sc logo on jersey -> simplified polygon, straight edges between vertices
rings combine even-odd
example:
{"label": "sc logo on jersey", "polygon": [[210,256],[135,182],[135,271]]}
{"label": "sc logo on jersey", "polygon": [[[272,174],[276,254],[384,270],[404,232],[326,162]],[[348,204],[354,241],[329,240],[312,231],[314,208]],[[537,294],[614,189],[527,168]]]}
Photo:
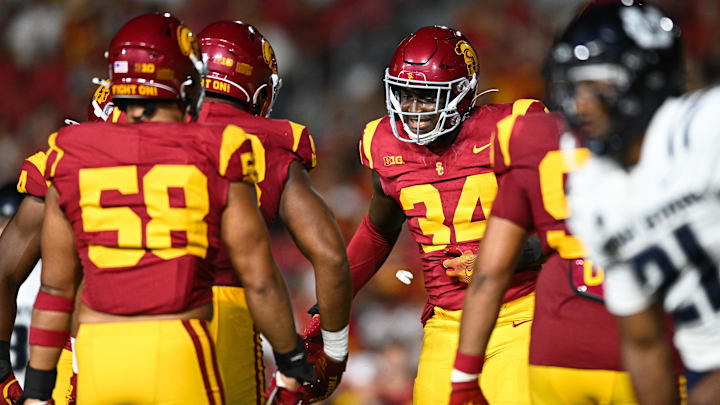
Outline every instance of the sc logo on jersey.
{"label": "sc logo on jersey", "polygon": [[462,55],[465,61],[469,76],[471,76],[478,71],[478,59],[476,53],[469,43],[465,40],[461,40],[457,42],[454,50],[457,55]]}

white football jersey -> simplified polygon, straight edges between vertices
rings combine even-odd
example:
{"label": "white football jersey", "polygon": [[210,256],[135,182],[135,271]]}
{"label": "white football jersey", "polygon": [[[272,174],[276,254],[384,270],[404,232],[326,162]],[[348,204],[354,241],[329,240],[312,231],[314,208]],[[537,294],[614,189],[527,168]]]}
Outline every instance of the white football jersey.
{"label": "white football jersey", "polygon": [[567,222],[571,231],[585,242],[594,260],[605,269],[606,279],[604,285],[606,304],[611,313],[622,316],[632,315],[646,309],[657,300],[661,300],[664,310],[673,315],[676,323],[675,344],[688,368],[698,373],[720,367],[720,87],[713,87],[667,101],[654,116],[647,131],[638,164],[627,171],[607,157],[597,157],[590,160],[585,167],[571,174],[568,183],[568,191],[571,216]]}

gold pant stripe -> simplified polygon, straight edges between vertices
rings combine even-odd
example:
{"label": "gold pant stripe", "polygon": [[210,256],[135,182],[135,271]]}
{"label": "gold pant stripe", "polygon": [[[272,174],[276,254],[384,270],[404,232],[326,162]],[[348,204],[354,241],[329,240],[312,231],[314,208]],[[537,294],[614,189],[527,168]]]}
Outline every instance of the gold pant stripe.
{"label": "gold pant stripe", "polygon": [[[191,320],[182,322],[192,341],[195,348],[198,362],[202,374],[210,405],[217,405],[224,404],[223,398],[224,398],[223,388],[218,378],[217,368],[215,362],[215,354],[212,345],[212,341],[198,320]],[[218,387],[217,391],[212,387]]]}

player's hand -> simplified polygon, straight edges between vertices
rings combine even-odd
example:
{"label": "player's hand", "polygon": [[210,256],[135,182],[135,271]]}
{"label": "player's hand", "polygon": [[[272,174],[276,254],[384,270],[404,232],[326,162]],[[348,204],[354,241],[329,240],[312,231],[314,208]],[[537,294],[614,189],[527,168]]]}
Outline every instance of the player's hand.
{"label": "player's hand", "polygon": [[475,261],[477,256],[470,249],[462,252],[456,247],[445,249],[445,253],[451,256],[456,256],[452,259],[447,259],[442,262],[443,266],[447,269],[446,274],[451,277],[457,277],[459,281],[468,284],[470,283],[474,267]]}
{"label": "player's hand", "polygon": [[266,391],[266,405],[301,405],[308,404],[310,395],[305,386],[304,386],[293,379],[285,376],[281,372],[276,372],[273,376],[269,385]]}
{"label": "player's hand", "polygon": [[15,405],[19,399],[23,391],[22,390],[12,371],[11,370],[9,374],[0,384],[0,392],[2,392],[3,405]]}
{"label": "player's hand", "polygon": [[55,404],[54,400],[50,399],[51,400],[41,400],[22,397],[18,400],[17,405],[55,405]]}
{"label": "player's hand", "polygon": [[484,397],[479,386],[478,381],[475,380],[471,381],[456,383],[452,383],[452,388],[449,405],[488,405],[488,403]]}
{"label": "player's hand", "polygon": [[308,358],[309,362],[313,364],[317,379],[315,382],[305,386],[305,389],[309,392],[310,398],[309,402],[312,403],[327,399],[336,390],[340,383],[342,375],[345,370],[347,362],[347,355],[344,360],[339,362],[328,357],[322,349],[318,353]]}
{"label": "player's hand", "polygon": [[308,358],[312,358],[322,351],[323,345],[320,321],[320,316],[315,314],[301,335]]}

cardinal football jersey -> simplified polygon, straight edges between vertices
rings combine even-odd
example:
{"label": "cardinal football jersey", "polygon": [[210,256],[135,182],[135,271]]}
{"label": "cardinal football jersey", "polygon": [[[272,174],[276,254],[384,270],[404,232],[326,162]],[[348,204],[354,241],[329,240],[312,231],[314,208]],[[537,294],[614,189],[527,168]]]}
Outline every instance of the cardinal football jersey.
{"label": "cardinal football jersey", "polygon": [[[463,250],[475,250],[485,231],[486,221],[497,192],[497,182],[490,166],[491,136],[499,120],[507,116],[516,117],[531,112],[542,112],[545,108],[540,101],[523,99],[511,103],[487,105],[474,109],[471,116],[464,121],[456,139],[448,149],[437,155],[424,146],[400,141],[393,134],[389,116],[368,123],[359,146],[362,164],[378,173],[384,192],[398,203],[407,217],[408,229],[418,244],[423,265],[425,286],[429,296],[425,316],[434,305],[449,310],[460,310],[467,285],[448,275],[441,262],[450,257],[444,249],[455,246]],[[537,271],[521,271],[516,274],[505,300],[509,301],[532,291]],[[397,121],[398,131],[403,131],[402,124]]]}
{"label": "cardinal football jersey", "polygon": [[122,315],[175,313],[204,304],[212,298],[213,273],[211,263],[216,257],[220,245],[220,221],[230,181],[252,182],[256,177],[253,165],[254,159],[251,142],[244,131],[234,126],[170,123],[151,123],[124,125],[99,123],[68,126],[50,136],[46,176],[58,191],[60,206],[73,226],[78,254],[83,267],[85,286],[82,299],[90,307],[98,311]]}
{"label": "cardinal football jersey", "polygon": [[720,139],[717,135],[717,121],[720,114],[720,86],[667,101],[655,114],[645,135],[639,162],[627,171],[609,158],[600,157],[592,159],[585,167],[571,176],[569,198],[573,215],[568,223],[572,231],[583,239],[593,256],[606,270],[605,292],[607,306],[611,312],[620,316],[627,316],[641,312],[657,301],[674,317],[676,325],[674,341],[686,366],[693,371],[701,372],[720,368],[720,274],[717,263],[720,259],[720,159],[716,158],[720,147]]}
{"label": "cardinal football jersey", "polygon": [[[270,225],[277,214],[280,200],[288,175],[289,166],[294,161],[301,163],[308,171],[316,166],[316,159],[314,142],[306,127],[287,120],[277,120],[255,116],[230,105],[210,100],[205,102],[199,116],[198,122],[229,124],[238,125],[252,143],[255,159],[254,164],[258,179],[256,190],[260,210],[267,225]],[[223,248],[216,265],[216,285],[241,285]]]}
{"label": "cardinal football jersey", "polygon": [[588,159],[590,152],[584,148],[560,151],[559,140],[564,130],[562,118],[553,114],[529,114],[518,118],[512,123],[501,120],[494,142],[493,152],[494,168],[500,184],[492,215],[509,220],[529,231],[537,232],[545,253],[549,257],[543,266],[537,279],[534,322],[532,326],[529,364],[572,368],[620,370],[619,337],[616,322],[601,303],[603,274],[584,259],[586,252],[579,240],[568,232],[564,221],[569,215],[564,188],[566,175]]}

